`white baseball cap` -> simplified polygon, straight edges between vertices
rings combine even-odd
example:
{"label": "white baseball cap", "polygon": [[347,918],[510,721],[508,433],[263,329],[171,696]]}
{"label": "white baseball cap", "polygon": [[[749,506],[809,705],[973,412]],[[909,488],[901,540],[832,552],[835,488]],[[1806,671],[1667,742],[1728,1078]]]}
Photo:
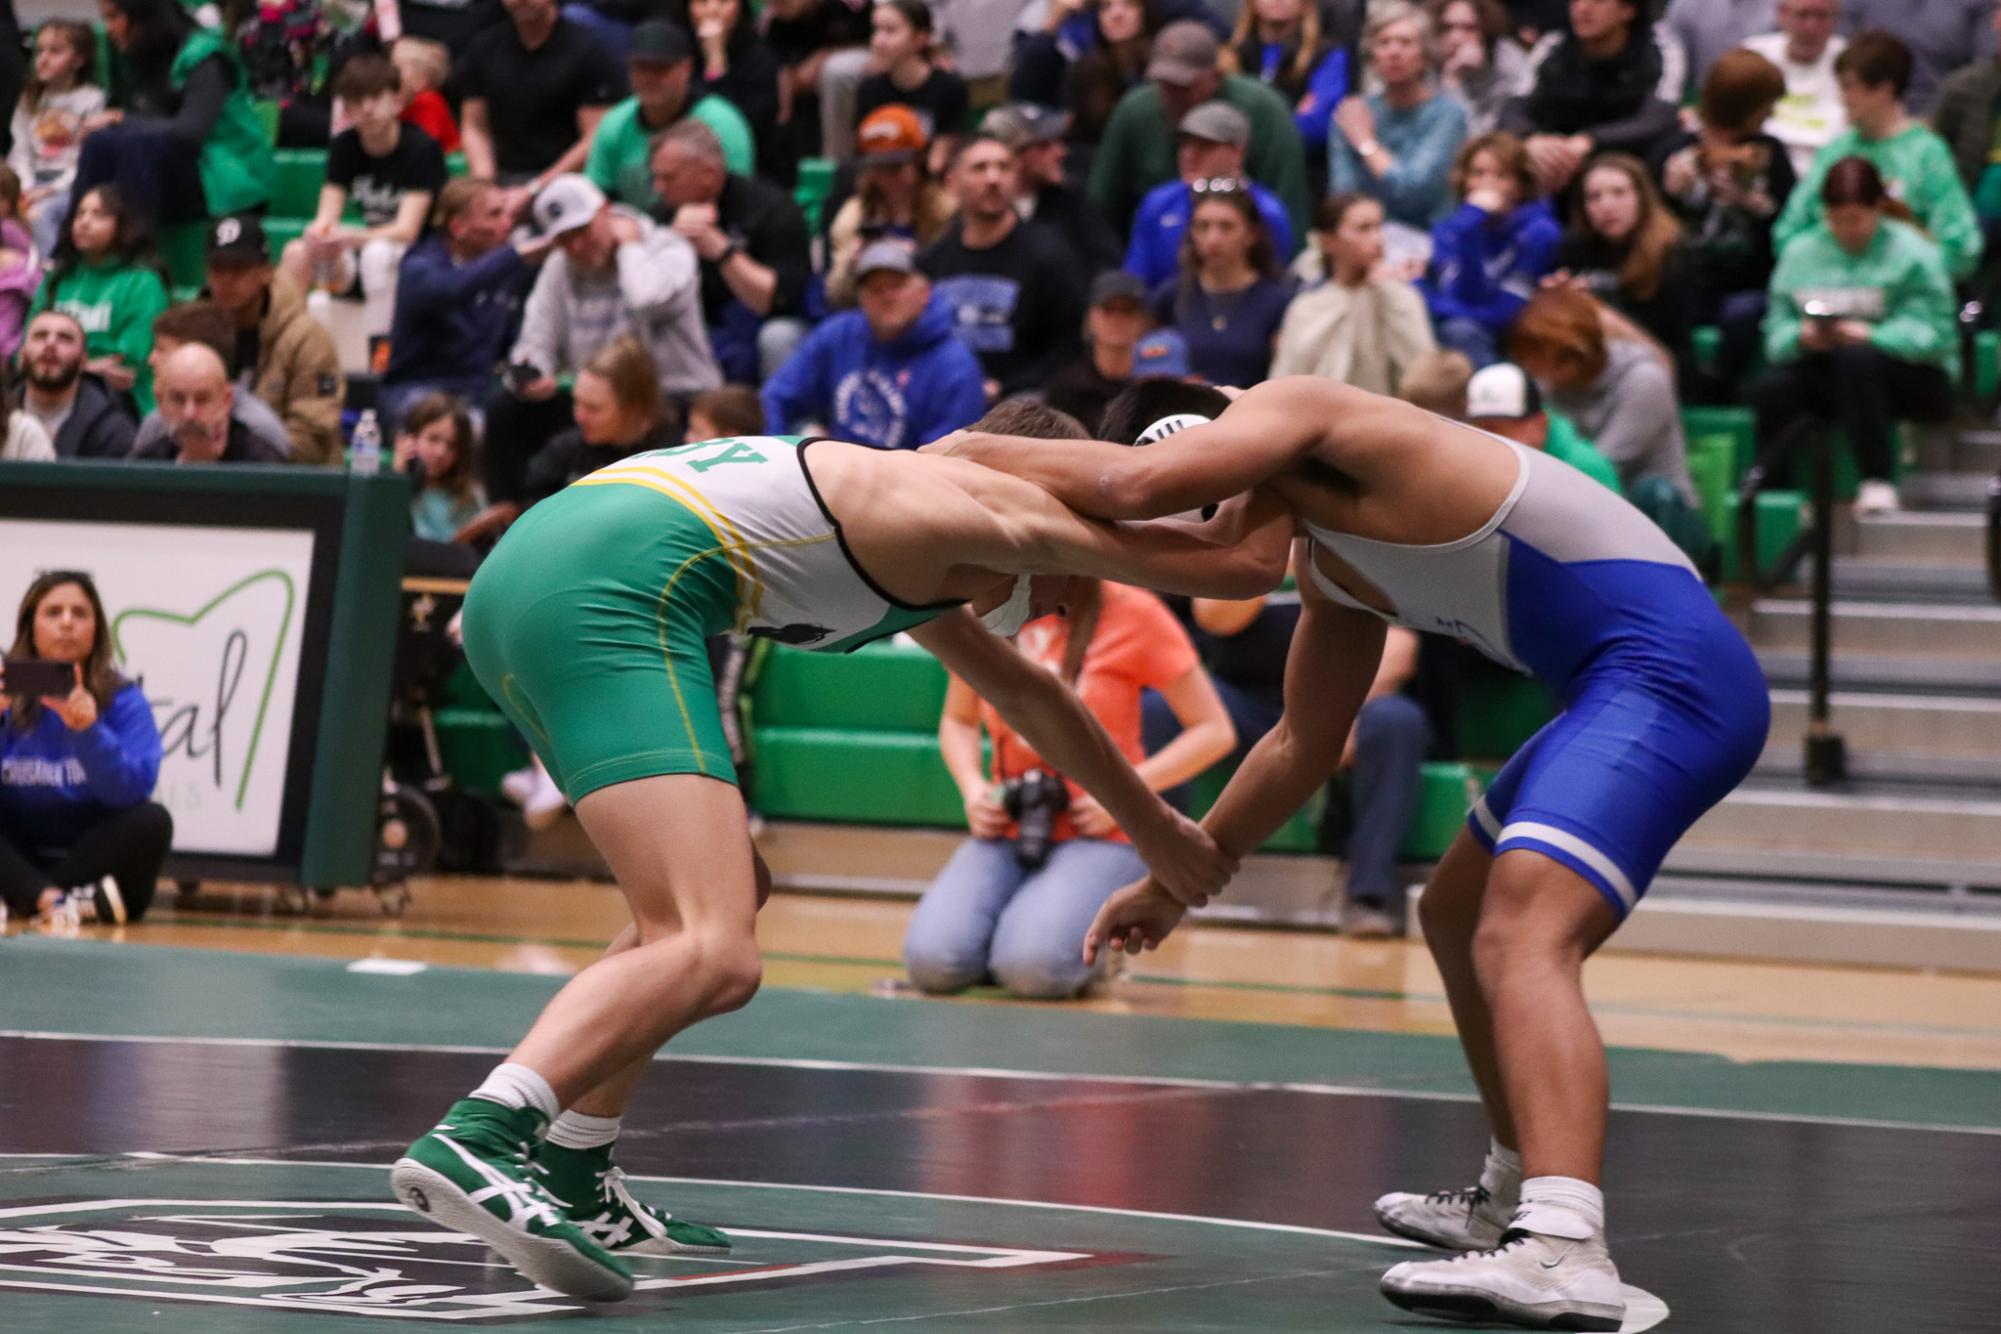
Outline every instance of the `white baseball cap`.
{"label": "white baseball cap", "polygon": [[1467,416],[1470,421],[1492,418],[1519,420],[1533,416],[1542,410],[1540,393],[1534,383],[1518,365],[1502,362],[1485,367],[1472,375],[1467,388]]}
{"label": "white baseball cap", "polygon": [[536,196],[532,205],[531,214],[536,233],[542,238],[559,237],[589,224],[608,201],[603,191],[587,177],[574,173],[559,176],[549,182]]}

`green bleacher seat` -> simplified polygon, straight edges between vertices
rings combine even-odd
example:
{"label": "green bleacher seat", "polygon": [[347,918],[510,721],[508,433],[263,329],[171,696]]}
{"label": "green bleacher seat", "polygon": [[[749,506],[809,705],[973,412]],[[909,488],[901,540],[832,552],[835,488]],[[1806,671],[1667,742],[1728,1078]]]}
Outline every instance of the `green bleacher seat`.
{"label": "green bleacher seat", "polygon": [[312,220],[308,217],[268,217],[263,222],[271,259],[275,263],[280,258],[286,245],[300,236]]}
{"label": "green bleacher seat", "polygon": [[1979,401],[1984,404],[1992,400],[2001,388],[2001,333],[1993,330],[1982,330],[1975,336],[1970,381],[1974,392]]}
{"label": "green bleacher seat", "polygon": [[1685,437],[1691,442],[1704,437],[1725,437],[1729,440],[1732,459],[1730,478],[1732,486],[1753,465],[1756,455],[1756,415],[1750,408],[1735,406],[1686,406],[1681,413]]}
{"label": "green bleacher seat", "polygon": [[[1801,511],[1805,501],[1804,493],[1792,490],[1768,489],[1758,494],[1758,557],[1760,569],[1769,570],[1785,547],[1797,536],[1801,525]],[[1742,578],[1737,557],[1736,528],[1739,499],[1734,489],[1727,499],[1728,535],[1722,546],[1722,574],[1725,579]]]}
{"label": "green bleacher seat", "polygon": [[200,288],[206,281],[206,247],[208,226],[206,222],[191,222],[164,227],[159,231],[158,248],[170,276],[170,286],[175,288],[188,287]]}
{"label": "green bleacher seat", "polygon": [[763,815],[785,819],[964,828],[960,795],[940,759],[935,731],[926,732],[759,726],[752,731],[757,767],[756,801]]}
{"label": "green bleacher seat", "polygon": [[1484,667],[1454,683],[1452,706],[1455,753],[1475,759],[1504,761],[1556,714],[1555,706],[1546,687],[1530,678]]}
{"label": "green bleacher seat", "polygon": [[[277,143],[279,126],[283,105],[275,99],[258,99],[253,103],[254,109],[268,141],[275,145]],[[100,64],[97,68],[101,70],[106,67]]]}
{"label": "green bleacher seat", "polygon": [[322,150],[280,149],[275,153],[275,171],[268,215],[270,219],[297,218],[310,222],[317,212],[319,192],[325,181],[327,153]]}
{"label": "green bleacher seat", "polygon": [[1691,343],[1696,364],[1705,369],[1714,370],[1720,347],[1721,331],[1718,327],[1704,325],[1693,328],[1691,332]]}
{"label": "green bleacher seat", "polygon": [[483,797],[499,798],[501,777],[526,763],[527,749],[514,728],[499,711],[489,708],[442,708],[432,715],[444,768],[463,790]]}
{"label": "green bleacher seat", "polygon": [[848,655],[819,654],[774,646],[758,677],[752,697],[752,718],[755,726],[842,728],[936,733],[948,676],[935,658],[916,646],[877,642]]}
{"label": "green bleacher seat", "polygon": [[1400,851],[1403,858],[1410,861],[1434,861],[1441,857],[1457,836],[1484,785],[1475,770],[1466,764],[1433,762],[1424,765],[1418,805]]}
{"label": "green bleacher seat", "polygon": [[807,217],[809,228],[814,231],[819,230],[823,205],[831,192],[836,171],[836,163],[830,158],[810,157],[800,160],[794,198]]}
{"label": "green bleacher seat", "polygon": [[468,174],[468,169],[466,157],[461,151],[446,155],[446,163],[449,175],[453,177],[464,176]]}
{"label": "green bleacher seat", "polygon": [[1708,531],[1715,541],[1727,542],[1729,516],[1728,499],[1736,484],[1735,457],[1735,442],[1727,435],[1688,436],[1686,443],[1687,464]]}

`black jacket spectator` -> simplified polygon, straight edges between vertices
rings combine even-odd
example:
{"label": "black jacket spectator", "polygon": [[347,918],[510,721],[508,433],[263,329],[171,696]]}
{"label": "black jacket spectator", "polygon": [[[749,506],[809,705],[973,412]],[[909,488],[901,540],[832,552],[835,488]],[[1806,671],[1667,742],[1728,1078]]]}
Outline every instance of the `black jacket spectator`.
{"label": "black jacket spectator", "polygon": [[996,244],[977,248],[966,244],[963,222],[959,222],[921,259],[921,267],[933,280],[940,297],[955,310],[959,334],[977,354],[988,377],[999,384],[1001,396],[1037,389],[1052,371],[1076,355],[1083,308],[1077,258],[1053,234],[1037,224],[1017,224]]}
{"label": "black jacket spectator", "polygon": [[697,61],[692,84],[695,96],[714,95],[731,103],[752,127],[759,175],[789,186],[796,177],[796,162],[782,131],[781,67],[778,58],[760,38],[748,0],[737,0],[725,34],[703,34],[690,16],[685,0],[679,0],[677,18],[693,37]]}
{"label": "black jacket spectator", "polygon": [[71,408],[51,440],[60,459],[114,459],[126,457],[131,451],[137,425],[118,398],[111,393],[96,376],[87,374],[79,378]]}
{"label": "black jacket spectator", "polygon": [[1679,226],[1641,163],[1625,154],[1609,154],[1594,161],[1584,174],[1571,226],[1558,246],[1554,268],[1641,327],[1683,364],[1688,360],[1693,312],[1693,279]]}
{"label": "black jacket spectator", "polygon": [[1676,108],[1687,75],[1679,48],[1665,42],[1641,13],[1627,26],[1624,46],[1608,59],[1592,59],[1569,31],[1551,32],[1530,52],[1530,91],[1510,103],[1501,116],[1501,127],[1519,135],[1588,136],[1594,150],[1618,150],[1647,158],[1676,127]]}

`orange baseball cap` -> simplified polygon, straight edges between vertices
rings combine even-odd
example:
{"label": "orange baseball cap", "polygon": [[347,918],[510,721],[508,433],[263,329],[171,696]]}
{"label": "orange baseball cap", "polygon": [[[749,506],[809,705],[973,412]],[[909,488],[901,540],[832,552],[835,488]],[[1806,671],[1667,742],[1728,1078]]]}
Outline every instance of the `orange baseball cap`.
{"label": "orange baseball cap", "polygon": [[928,147],[928,137],[923,124],[914,110],[902,104],[892,104],[877,109],[862,121],[857,132],[858,152],[861,166],[892,165],[915,160]]}

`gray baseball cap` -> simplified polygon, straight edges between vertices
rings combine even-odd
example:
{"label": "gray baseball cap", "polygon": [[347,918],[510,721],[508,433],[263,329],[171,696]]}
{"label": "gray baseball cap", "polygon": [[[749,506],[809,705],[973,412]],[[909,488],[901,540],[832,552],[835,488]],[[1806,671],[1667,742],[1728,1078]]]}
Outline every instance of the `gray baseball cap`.
{"label": "gray baseball cap", "polygon": [[1252,125],[1248,115],[1236,107],[1219,99],[1197,105],[1182,116],[1176,133],[1210,142],[1244,148],[1250,143]]}
{"label": "gray baseball cap", "polygon": [[882,271],[892,271],[911,275],[918,271],[912,248],[904,242],[892,239],[874,241],[862,249],[856,261],[855,276],[857,281],[865,279],[871,274]]}
{"label": "gray baseball cap", "polygon": [[1145,76],[1150,80],[1184,86],[1194,83],[1217,68],[1220,52],[1218,40],[1209,27],[1197,20],[1181,20],[1165,26],[1156,37]]}

